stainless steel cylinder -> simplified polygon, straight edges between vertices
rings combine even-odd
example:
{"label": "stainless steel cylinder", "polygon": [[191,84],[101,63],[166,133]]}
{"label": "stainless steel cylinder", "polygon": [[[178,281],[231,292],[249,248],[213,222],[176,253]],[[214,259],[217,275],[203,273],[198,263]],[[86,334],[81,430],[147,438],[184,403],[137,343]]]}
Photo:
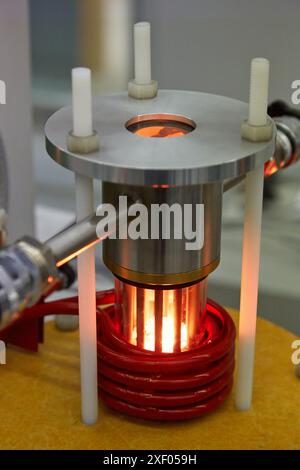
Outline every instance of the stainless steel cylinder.
{"label": "stainless steel cylinder", "polygon": [[[168,286],[187,284],[202,279],[215,269],[219,262],[220,250],[221,223],[223,184],[219,182],[199,185],[172,187],[135,186],[103,182],[103,203],[109,203],[118,208],[120,195],[127,195],[129,201],[142,203],[147,209],[148,239],[133,239],[129,237],[121,240],[117,231],[116,239],[106,239],[103,243],[103,258],[107,267],[118,277],[137,284]],[[163,225],[165,221],[162,216],[158,227],[159,233],[157,239],[151,238],[154,230],[154,222],[151,212],[154,205],[158,207],[167,206],[166,217],[169,217],[170,230],[168,239],[164,237]],[[184,225],[186,210],[192,211],[186,216],[193,221],[191,231],[203,232],[204,238],[203,246],[199,249],[187,249],[187,245],[190,241],[190,235],[186,233]],[[203,226],[196,227],[196,217],[197,205],[203,205],[204,215]],[[191,209],[186,209],[188,204]],[[179,214],[181,208],[181,219]],[[175,221],[175,212],[177,217]]]}

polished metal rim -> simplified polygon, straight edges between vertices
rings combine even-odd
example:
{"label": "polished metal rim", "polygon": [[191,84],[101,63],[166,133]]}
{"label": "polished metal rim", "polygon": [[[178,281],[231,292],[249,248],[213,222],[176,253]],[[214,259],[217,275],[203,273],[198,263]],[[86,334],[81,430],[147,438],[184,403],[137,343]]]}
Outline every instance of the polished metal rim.
{"label": "polished metal rim", "polygon": [[[148,100],[138,100],[128,97],[127,93],[116,94],[102,97],[94,105],[94,129],[98,132],[100,139],[100,150],[86,155],[81,155],[70,152],[67,147],[67,136],[72,127],[72,113],[70,107],[61,109],[49,118],[45,128],[47,152],[56,162],[76,173],[110,182],[140,185],[166,184],[171,185],[188,185],[223,180],[240,176],[263,164],[273,156],[275,144],[275,125],[272,139],[268,142],[253,143],[242,139],[240,134],[241,124],[247,117],[248,105],[239,101],[216,95],[185,91],[159,91],[158,97]],[[134,134],[126,129],[126,123],[137,116],[147,114],[164,114],[184,116],[196,124],[196,128],[191,132],[183,136],[170,138],[147,138]]]}

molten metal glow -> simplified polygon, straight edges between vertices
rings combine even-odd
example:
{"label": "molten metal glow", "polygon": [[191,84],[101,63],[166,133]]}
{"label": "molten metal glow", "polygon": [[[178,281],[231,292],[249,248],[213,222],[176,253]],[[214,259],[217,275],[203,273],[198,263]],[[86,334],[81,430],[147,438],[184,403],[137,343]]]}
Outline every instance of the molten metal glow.
{"label": "molten metal glow", "polygon": [[135,134],[146,137],[164,138],[167,137],[169,138],[182,136],[188,133],[188,131],[184,129],[174,126],[152,125],[148,127],[142,127],[136,130]]}
{"label": "molten metal glow", "polygon": [[[162,352],[168,353],[174,352],[175,340],[176,342],[175,329],[176,321],[175,317],[178,312],[176,314],[174,291],[172,290],[165,290],[163,293],[163,310],[162,333]],[[145,291],[145,302],[144,313],[145,317],[144,336],[144,349],[154,351],[155,347],[155,291],[147,289]],[[187,348],[188,342],[188,330],[185,322],[181,321],[181,332],[180,349],[183,350]],[[131,342],[136,345],[137,332],[137,328],[135,327],[132,332]]]}
{"label": "molten metal glow", "polygon": [[[163,316],[163,324],[162,347],[162,352],[167,353],[174,352],[174,338],[175,332],[174,323],[173,319],[167,316]],[[154,318],[147,320],[145,326],[144,349],[152,351],[156,350],[155,349],[155,323]],[[186,349],[187,345],[187,328],[186,324],[182,322],[181,325],[181,350]],[[132,342],[135,342],[136,334],[136,327],[133,332],[132,338]]]}
{"label": "molten metal glow", "polygon": [[116,308],[119,314],[120,328],[124,339],[131,344],[143,349],[160,353],[176,353],[189,350],[197,346],[202,339],[205,331],[206,304],[207,298],[206,290],[207,284],[206,279],[189,286],[170,289],[154,288],[146,288],[138,286],[133,286],[116,278],[115,282]]}
{"label": "molten metal glow", "polygon": [[183,136],[193,131],[196,127],[195,122],[184,116],[171,114],[151,114],[147,115],[143,115],[130,119],[125,125],[128,131],[140,136],[151,138],[170,138]]}

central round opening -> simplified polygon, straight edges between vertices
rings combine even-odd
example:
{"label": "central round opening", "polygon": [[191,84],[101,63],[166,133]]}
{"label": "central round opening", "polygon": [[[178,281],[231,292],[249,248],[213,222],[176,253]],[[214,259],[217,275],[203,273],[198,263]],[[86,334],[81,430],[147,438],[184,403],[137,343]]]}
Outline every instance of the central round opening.
{"label": "central round opening", "polygon": [[144,137],[163,138],[179,137],[187,134],[193,131],[196,127],[196,123],[190,119],[184,116],[172,114],[167,114],[148,114],[136,116],[128,121],[125,125],[128,131]]}

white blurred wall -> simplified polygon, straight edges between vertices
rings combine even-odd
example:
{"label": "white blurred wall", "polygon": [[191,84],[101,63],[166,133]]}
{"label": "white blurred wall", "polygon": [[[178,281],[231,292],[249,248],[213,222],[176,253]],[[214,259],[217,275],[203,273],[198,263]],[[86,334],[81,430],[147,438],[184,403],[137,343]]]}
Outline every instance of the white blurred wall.
{"label": "white blurred wall", "polygon": [[225,95],[244,100],[248,100],[249,63],[252,57],[265,56],[271,60],[271,77],[270,98],[290,99],[290,86],[292,81],[300,78],[299,44],[300,40],[299,22],[300,18],[300,4],[299,0],[153,0],[137,0],[138,19],[152,21],[152,39],[153,73],[162,88],[198,90]]}
{"label": "white blurred wall", "polygon": [[0,0],[0,79],[6,82],[7,91],[6,104],[0,106],[0,129],[4,142],[8,162],[9,178],[9,220],[8,227],[10,240],[14,240],[23,235],[33,233],[33,173],[31,146],[31,99],[29,37],[28,13],[26,0]]}

